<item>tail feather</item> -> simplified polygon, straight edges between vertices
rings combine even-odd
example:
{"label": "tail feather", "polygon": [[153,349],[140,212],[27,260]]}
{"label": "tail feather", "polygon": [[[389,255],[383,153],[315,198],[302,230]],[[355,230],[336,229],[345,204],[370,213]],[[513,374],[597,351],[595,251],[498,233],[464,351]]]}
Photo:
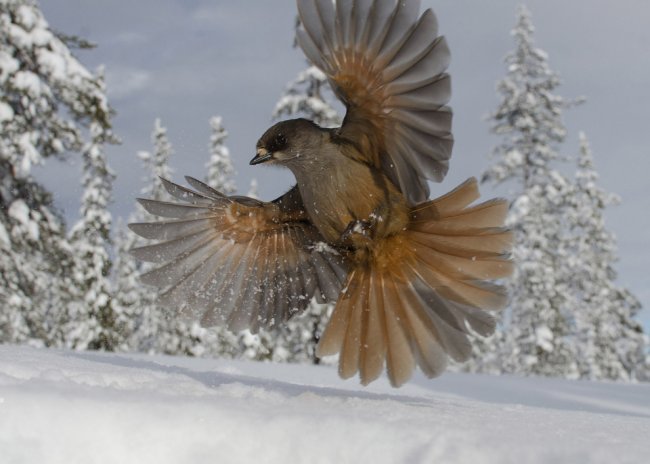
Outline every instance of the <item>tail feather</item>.
{"label": "tail feather", "polygon": [[433,203],[440,217],[444,217],[454,213],[468,206],[480,197],[477,180],[474,178],[470,178],[462,184],[446,194],[436,199],[431,202],[427,202],[417,206],[413,210],[413,214],[420,214],[424,209],[428,209]]}
{"label": "tail feather", "polygon": [[[467,337],[468,331],[465,325],[463,317],[448,304],[449,300],[439,295],[436,291],[431,289],[426,282],[421,281],[416,281],[417,294],[423,305],[422,318],[423,322],[436,337],[447,353],[451,358],[457,361],[465,361],[471,352],[471,347]],[[437,374],[442,373],[439,370]]]}
{"label": "tail feather", "polygon": [[476,254],[470,258],[464,257],[438,251],[432,248],[421,247],[417,247],[418,257],[421,261],[429,266],[440,270],[444,274],[455,280],[479,280],[501,278],[509,276],[512,272],[512,262],[501,259],[497,256],[485,254],[478,260]]}
{"label": "tail feather", "polygon": [[435,200],[424,205],[417,211],[415,224],[426,222],[429,228],[433,227],[444,228],[452,230],[459,228],[466,230],[469,225],[475,229],[480,229],[488,227],[501,227],[508,213],[508,202],[502,199],[494,199],[456,212],[456,214],[451,213],[442,215],[436,206]]}
{"label": "tail feather", "polygon": [[317,356],[322,357],[338,354],[341,351],[347,328],[351,310],[352,310],[351,286],[350,284],[356,282],[358,279],[357,275],[359,271],[355,269],[351,273],[348,279],[348,285],[342,290],[334,311],[332,314],[325,330],[321,337],[317,350]]}
{"label": "tail feather", "polygon": [[490,314],[482,310],[460,305],[455,305],[457,311],[461,312],[470,328],[476,333],[484,337],[492,335],[496,328],[496,318]]}
{"label": "tail feather", "polygon": [[504,291],[484,285],[479,281],[456,280],[431,267],[425,262],[415,256],[417,274],[426,284],[435,289],[438,294],[443,297],[463,304],[488,310],[496,310],[500,309],[505,305],[507,297]]}
{"label": "tail feather", "polygon": [[406,291],[402,292],[404,299],[404,308],[406,315],[405,319],[408,323],[408,327],[407,334],[410,334],[412,348],[416,358],[417,363],[425,374],[430,377],[434,377],[445,369],[447,364],[447,357],[438,335],[439,330],[433,326],[427,312],[427,308],[418,296],[417,292],[413,286],[409,286]]}
{"label": "tail feather", "polygon": [[369,292],[367,300],[367,305],[364,309],[364,329],[361,348],[360,369],[360,375],[363,383],[367,384],[379,377],[382,373],[387,350],[386,341],[386,320],[384,314],[384,309],[383,300],[377,291],[372,290],[376,288],[381,288],[382,283],[378,280],[382,278],[375,270],[371,270],[368,283],[368,288]]}
{"label": "tail feather", "polygon": [[460,236],[432,235],[436,233],[410,229],[409,234],[410,238],[415,242],[432,249],[448,255],[457,256],[467,258],[479,258],[500,257],[510,249],[513,237],[511,231],[499,229],[491,229],[491,233],[477,233],[473,235]]}
{"label": "tail feather", "polygon": [[472,351],[468,336],[473,332],[486,336],[495,330],[495,318],[488,312],[502,309],[508,300],[504,288],[491,281],[508,277],[513,266],[507,253],[511,245],[512,234],[502,227],[508,205],[502,200],[493,200],[474,206],[469,205],[479,196],[475,180],[470,180],[443,197],[414,207],[411,212],[411,222],[404,232],[384,239],[370,250],[370,257],[360,261],[349,275],[345,289],[339,298],[330,322],[323,335],[318,350],[319,356],[340,353],[340,375],[344,378],[353,377],[358,371],[362,383],[366,384],[377,378],[385,366],[392,385],[399,386],[409,379],[416,363],[427,377],[437,376],[444,371],[449,357],[457,361],[465,361]]}
{"label": "tail feather", "polygon": [[464,210],[456,215],[445,216],[443,219],[445,223],[452,225],[460,225],[464,227],[470,225],[475,228],[499,227],[503,225],[508,211],[508,202],[502,199],[494,199]]}
{"label": "tail feather", "polygon": [[388,376],[392,384],[395,386],[401,385],[409,379],[416,362],[413,352],[408,330],[405,326],[407,319],[400,316],[401,299],[396,287],[394,281],[385,275],[383,281],[384,314],[386,325],[386,331],[387,353],[386,364]]}
{"label": "tail feather", "polygon": [[339,373],[342,378],[349,378],[355,375],[358,370],[360,357],[360,353],[363,349],[362,332],[366,327],[362,328],[363,320],[363,314],[366,310],[367,306],[368,280],[365,274],[361,272],[359,285],[354,288],[350,296],[350,300],[353,304],[350,311],[344,340],[339,362]]}

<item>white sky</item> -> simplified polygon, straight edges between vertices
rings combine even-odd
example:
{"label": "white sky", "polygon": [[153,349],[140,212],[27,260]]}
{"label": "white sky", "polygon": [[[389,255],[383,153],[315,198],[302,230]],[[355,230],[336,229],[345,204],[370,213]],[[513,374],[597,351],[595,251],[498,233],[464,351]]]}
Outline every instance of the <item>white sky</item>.
{"label": "white sky", "polygon": [[[69,34],[78,34],[98,44],[97,50],[79,53],[81,60],[91,68],[105,64],[112,106],[116,109],[115,128],[124,143],[109,150],[111,166],[118,172],[113,213],[125,218],[135,206],[134,200],[142,186],[137,150],[150,150],[149,138],[155,117],[161,117],[176,151],[172,161],[178,180],[185,174],[201,177],[208,157],[209,116],[220,114],[230,135],[228,142],[237,171],[239,188],[246,193],[251,177],[258,177],[261,197],[269,199],[288,189],[293,181],[288,173],[249,165],[257,139],[271,123],[270,114],[285,85],[305,66],[301,52],[291,48],[295,9],[295,0],[137,0],[40,0],[41,6],[52,27]],[[563,151],[570,156],[578,152],[578,131],[585,130],[590,141],[603,188],[622,196],[623,204],[608,211],[608,225],[619,237],[619,282],[629,287],[644,304],[643,322],[650,328],[650,278],[646,267],[650,259],[650,149],[648,144],[650,96],[650,3],[645,0],[530,0],[538,46],[550,54],[550,65],[564,80],[558,93],[567,98],[586,96],[588,103],[564,113],[569,135]],[[433,7],[451,46],[455,145],[450,172],[443,184],[433,186],[433,196],[445,192],[470,176],[480,176],[489,162],[488,155],[498,139],[490,135],[483,117],[497,106],[495,83],[506,74],[502,59],[514,46],[509,33],[514,24],[517,0],[424,0],[424,6]],[[75,170],[66,165],[47,165],[46,184],[55,191],[58,206],[72,219],[76,215],[80,191],[77,161]],[[493,192],[485,185],[484,195],[505,195],[507,191]]]}

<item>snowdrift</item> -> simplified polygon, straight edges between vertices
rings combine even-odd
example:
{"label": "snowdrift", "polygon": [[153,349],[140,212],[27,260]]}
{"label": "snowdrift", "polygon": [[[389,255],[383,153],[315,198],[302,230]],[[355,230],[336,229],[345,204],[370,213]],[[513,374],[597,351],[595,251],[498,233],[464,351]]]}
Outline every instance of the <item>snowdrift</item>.
{"label": "snowdrift", "polygon": [[331,367],[58,351],[0,345],[0,463],[158,463],[502,463],[642,463],[650,456],[650,385],[631,385],[510,377],[495,377],[450,373],[432,381],[419,376],[401,389],[392,389],[384,378],[366,389],[351,381],[341,381]]}

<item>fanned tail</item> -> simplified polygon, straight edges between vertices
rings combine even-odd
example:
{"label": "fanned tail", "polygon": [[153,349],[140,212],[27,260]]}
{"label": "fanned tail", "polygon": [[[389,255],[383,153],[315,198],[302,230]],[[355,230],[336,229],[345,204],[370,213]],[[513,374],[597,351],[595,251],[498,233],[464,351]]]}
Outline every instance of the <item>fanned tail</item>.
{"label": "fanned tail", "polygon": [[358,373],[364,386],[379,377],[385,366],[392,386],[400,386],[409,379],[416,363],[429,378],[444,372],[448,357],[463,362],[470,356],[471,348],[468,336],[472,331],[484,336],[492,334],[495,328],[495,318],[489,313],[502,309],[508,300],[504,288],[490,281],[510,276],[513,264],[508,257],[513,235],[503,225],[508,207],[506,200],[493,200],[470,207],[479,196],[476,179],[470,179],[453,191],[437,199],[413,207],[408,228],[403,232],[380,241],[371,251],[370,258],[356,266],[351,272],[318,348],[318,356],[340,353],[339,374],[346,379]]}

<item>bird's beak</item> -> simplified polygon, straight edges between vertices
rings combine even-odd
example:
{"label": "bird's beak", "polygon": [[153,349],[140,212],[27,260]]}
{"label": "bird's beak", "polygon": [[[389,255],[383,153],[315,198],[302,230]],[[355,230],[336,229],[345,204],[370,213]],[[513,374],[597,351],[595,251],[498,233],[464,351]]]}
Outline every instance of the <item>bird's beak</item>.
{"label": "bird's beak", "polygon": [[272,159],[273,157],[273,153],[268,151],[264,148],[259,148],[258,147],[256,156],[250,161],[250,165],[255,165],[263,163]]}

